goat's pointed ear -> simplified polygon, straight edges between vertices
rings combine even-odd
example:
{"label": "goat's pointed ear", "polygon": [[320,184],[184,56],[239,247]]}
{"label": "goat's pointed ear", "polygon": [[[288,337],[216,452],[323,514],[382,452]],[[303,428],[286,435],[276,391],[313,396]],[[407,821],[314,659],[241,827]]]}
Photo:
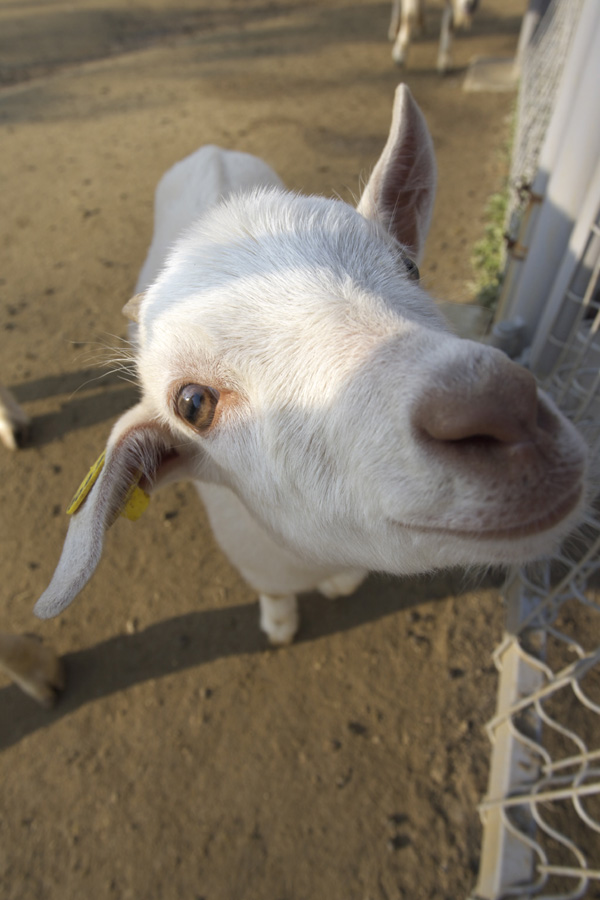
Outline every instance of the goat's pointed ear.
{"label": "goat's pointed ear", "polygon": [[91,577],[101,557],[105,531],[122,512],[130,518],[136,518],[139,513],[134,507],[134,501],[144,500],[159,479],[163,481],[191,477],[192,456],[184,451],[179,438],[175,449],[173,435],[154,420],[142,401],[117,422],[109,439],[105,454],[92,469],[69,508],[72,514],[61,557],[50,585],[36,603],[34,611],[39,618],[50,618],[57,615],[72,602]]}
{"label": "goat's pointed ear", "polygon": [[401,84],[396,90],[391,127],[387,142],[362,195],[357,209],[364,217],[378,220],[407,250],[417,262],[421,257],[434,203],[436,180],[436,166],[432,140],[424,118],[406,85]]}

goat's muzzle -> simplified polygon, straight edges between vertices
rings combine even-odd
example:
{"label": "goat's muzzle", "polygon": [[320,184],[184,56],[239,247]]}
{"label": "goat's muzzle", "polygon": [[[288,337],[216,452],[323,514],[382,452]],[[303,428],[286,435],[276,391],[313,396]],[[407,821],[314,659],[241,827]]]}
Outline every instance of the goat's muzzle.
{"label": "goat's muzzle", "polygon": [[445,472],[448,479],[459,479],[463,485],[477,486],[481,497],[490,499],[480,512],[480,523],[484,531],[505,529],[531,533],[552,527],[570,514],[582,499],[586,462],[584,442],[543,393],[538,392],[535,380],[529,372],[497,351],[483,347],[462,357],[454,357],[436,369],[413,409],[412,420],[415,436],[431,463]]}

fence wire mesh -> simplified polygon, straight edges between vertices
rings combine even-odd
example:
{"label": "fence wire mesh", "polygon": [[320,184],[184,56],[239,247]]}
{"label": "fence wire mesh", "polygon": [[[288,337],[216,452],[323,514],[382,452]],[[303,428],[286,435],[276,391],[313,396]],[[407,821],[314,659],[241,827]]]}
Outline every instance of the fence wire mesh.
{"label": "fence wire mesh", "polygon": [[533,897],[560,900],[600,896],[600,483],[597,463],[600,446],[600,209],[587,243],[546,341],[555,362],[541,384],[585,435],[590,448],[591,488],[589,511],[579,531],[569,539],[555,558],[516,572],[505,591],[509,609],[506,636],[494,655],[501,679],[497,714],[487,727],[493,748],[489,795],[480,807],[485,831],[478,897]]}
{"label": "fence wire mesh", "polygon": [[[479,879],[471,899],[499,900],[510,897],[561,900],[600,897],[600,466],[600,212],[599,208],[557,310],[545,333],[533,338],[541,348],[532,367],[541,385],[585,436],[590,450],[590,487],[588,513],[580,529],[567,540],[555,558],[516,571],[504,589],[508,612],[505,638],[495,653],[499,684],[496,716],[487,724],[492,750],[488,794],[480,806],[484,830]],[[580,0],[553,0],[524,58],[511,173],[511,228],[516,229],[523,212],[523,189],[533,182],[566,56],[583,4]]]}

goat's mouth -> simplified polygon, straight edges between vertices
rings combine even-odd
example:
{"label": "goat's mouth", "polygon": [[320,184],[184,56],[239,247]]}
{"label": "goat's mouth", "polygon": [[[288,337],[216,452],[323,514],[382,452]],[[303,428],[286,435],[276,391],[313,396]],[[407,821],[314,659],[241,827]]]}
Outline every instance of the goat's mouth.
{"label": "goat's mouth", "polygon": [[[584,486],[581,482],[549,510],[538,515],[509,525],[494,525],[492,514],[481,521],[481,526],[464,527],[439,524],[406,524],[397,522],[402,528],[423,533],[454,537],[476,542],[499,541],[513,541],[542,535],[551,531],[570,516],[582,502],[584,495]],[[515,517],[519,514],[515,512]]]}

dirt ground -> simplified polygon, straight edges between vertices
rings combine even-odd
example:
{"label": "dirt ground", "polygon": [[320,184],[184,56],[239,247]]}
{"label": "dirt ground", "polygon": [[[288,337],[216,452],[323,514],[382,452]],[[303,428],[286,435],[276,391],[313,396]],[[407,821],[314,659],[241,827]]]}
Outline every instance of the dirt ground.
{"label": "dirt ground", "polygon": [[121,521],[109,532],[103,562],[78,601],[60,619],[41,624],[30,612],[58,560],[67,524],[63,508],[104,444],[113,420],[135,400],[135,388],[94,368],[127,331],[120,309],[130,295],[151,234],[153,187],[166,167],[208,141],[264,156],[292,189],[351,198],[374,163],[387,136],[393,89],[404,77],[428,119],[439,161],[439,194],[422,277],[435,296],[458,302],[470,299],[471,247],[481,234],[486,196],[498,188],[513,94],[463,94],[465,64],[475,55],[512,56],[525,0],[486,0],[471,32],[456,40],[454,72],[440,80],[434,68],[441,5],[432,3],[429,32],[413,46],[408,70],[400,75],[389,59],[387,1],[149,0],[144,5],[123,0],[0,0],[0,250],[1,332],[0,375],[34,419],[31,443],[17,455],[0,454],[1,630],[36,632],[65,655],[69,687],[53,712],[43,711],[4,680],[0,687],[0,896],[5,900],[73,900],[80,897],[161,900],[459,900],[474,887],[481,828],[476,806],[486,787],[488,744],[483,725],[493,712],[496,681],[490,654],[502,631],[502,603],[494,590],[469,590],[461,573],[407,581],[372,577],[353,597],[331,603],[313,595],[301,598],[302,628],[294,646],[273,652],[259,631],[256,599],[215,547],[193,490],[182,483],[158,495],[139,524]]}

